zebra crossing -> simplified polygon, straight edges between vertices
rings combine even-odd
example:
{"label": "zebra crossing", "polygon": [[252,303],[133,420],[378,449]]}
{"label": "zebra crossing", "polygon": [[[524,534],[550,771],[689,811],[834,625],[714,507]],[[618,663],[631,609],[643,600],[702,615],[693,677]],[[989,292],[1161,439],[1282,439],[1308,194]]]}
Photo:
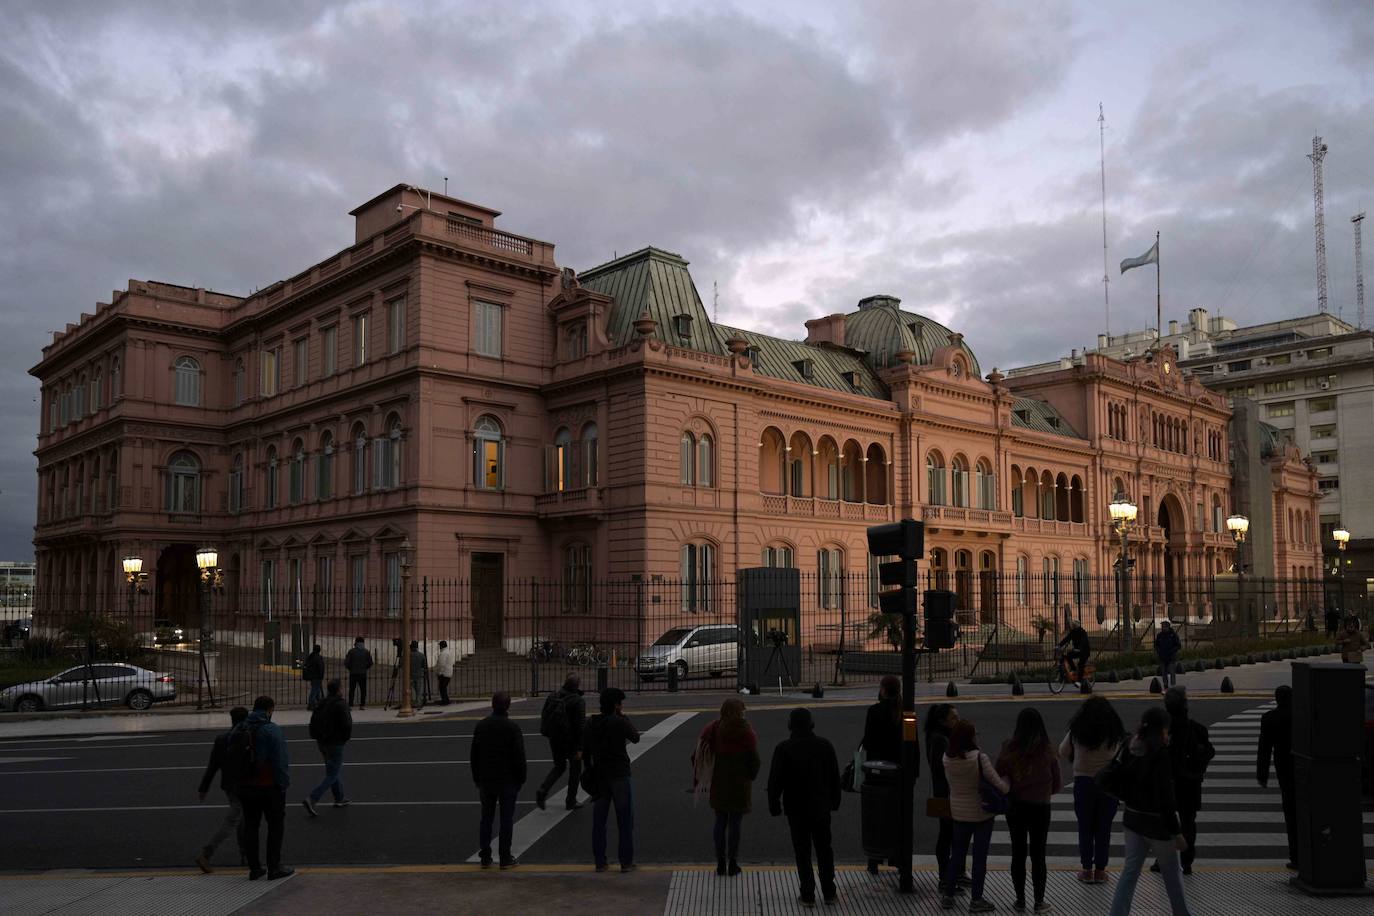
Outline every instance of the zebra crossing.
{"label": "zebra crossing", "polygon": [[[1287,860],[1287,839],[1277,779],[1271,768],[1267,789],[1254,779],[1261,716],[1275,705],[1272,701],[1237,713],[1209,726],[1210,739],[1217,750],[1203,785],[1203,807],[1198,816],[1198,865],[1236,865],[1281,867]],[[1053,797],[1047,859],[1052,866],[1077,867],[1077,828],[1071,786]],[[1003,824],[994,834],[991,854],[999,860],[1011,856],[1010,838]],[[1120,813],[1113,824],[1112,858],[1118,862],[1124,851]],[[1374,859],[1374,823],[1366,816],[1364,833],[1366,847]]]}

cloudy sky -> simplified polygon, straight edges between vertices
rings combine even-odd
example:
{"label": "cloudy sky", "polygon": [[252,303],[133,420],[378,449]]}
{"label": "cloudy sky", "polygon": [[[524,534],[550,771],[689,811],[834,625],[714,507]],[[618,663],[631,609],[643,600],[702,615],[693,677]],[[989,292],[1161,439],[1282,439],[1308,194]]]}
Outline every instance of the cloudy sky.
{"label": "cloudy sky", "polygon": [[[135,277],[244,293],[291,275],[352,242],[351,208],[398,181],[433,186],[504,211],[500,226],[555,242],[560,263],[581,269],[649,243],[684,254],[707,303],[717,282],[721,321],[801,337],[805,318],[848,309],[862,296],[884,291],[964,332],[986,368],[1026,364],[1092,344],[1103,324],[1098,102],[1105,104],[1109,260],[1141,254],[1161,231],[1165,320],[1200,305],[1247,322],[1315,311],[1310,139],[1325,137],[1331,308],[1355,317],[1351,215],[1374,204],[1374,19],[1360,1],[1305,3],[855,2],[501,4],[382,2],[9,2],[0,41],[0,296],[0,558],[31,557],[38,383],[27,375],[50,333]],[[1112,269],[1112,330],[1153,325],[1153,278],[1144,270],[1118,277]]]}

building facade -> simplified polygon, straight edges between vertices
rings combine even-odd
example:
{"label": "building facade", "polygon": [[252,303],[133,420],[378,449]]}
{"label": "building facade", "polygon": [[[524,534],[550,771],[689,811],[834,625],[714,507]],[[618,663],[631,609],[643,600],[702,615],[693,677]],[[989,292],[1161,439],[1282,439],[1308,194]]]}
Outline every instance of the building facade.
{"label": "building facade", "polygon": [[[1124,360],[1103,356],[1012,378],[984,372],[964,338],[888,296],[868,296],[855,310],[807,321],[805,341],[789,341],[711,322],[682,257],[650,247],[578,274],[556,266],[553,245],[496,229],[497,211],[400,184],[354,210],[356,244],[247,298],[138,280],[55,336],[32,371],[43,387],[36,542],[39,590],[84,607],[117,607],[123,593],[122,556],[142,556],[159,617],[186,621],[194,611],[197,546],[217,546],[228,602],[251,620],[325,602],[328,615],[385,620],[399,612],[402,541],[413,543],[415,580],[460,580],[472,612],[461,649],[513,648],[505,623],[518,577],[558,579],[562,612],[587,611],[594,580],[672,581],[675,610],[687,617],[713,607],[738,568],[789,565],[816,575],[824,606],[830,581],[867,575],[877,596],[864,528],[908,516],[926,521],[929,567],[984,624],[1028,600],[1026,583],[1035,576],[1051,606],[1088,601],[1084,582],[1110,575],[1119,547],[1106,507],[1119,491],[1142,505],[1133,556],[1156,583],[1143,598],[1149,613],[1208,614],[1183,596],[1182,581],[1211,576],[1231,565],[1227,402],[1177,370],[1172,349]],[[1293,469],[1292,511],[1312,513],[1316,487],[1307,469]],[[1295,530],[1274,534],[1289,559],[1318,554]]]}

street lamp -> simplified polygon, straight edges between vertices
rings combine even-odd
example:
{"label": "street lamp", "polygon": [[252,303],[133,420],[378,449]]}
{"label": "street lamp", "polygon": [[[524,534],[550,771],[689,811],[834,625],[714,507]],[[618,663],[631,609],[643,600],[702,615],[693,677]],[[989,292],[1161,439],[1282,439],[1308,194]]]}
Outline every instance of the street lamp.
{"label": "street lamp", "polygon": [[128,587],[128,607],[129,623],[133,626],[133,619],[136,612],[135,606],[140,584],[147,579],[147,574],[142,572],[143,561],[140,556],[131,555],[122,558],[122,565]]}
{"label": "street lamp", "polygon": [[1125,631],[1129,618],[1129,569],[1128,544],[1130,527],[1137,521],[1138,507],[1128,499],[1123,491],[1118,491],[1109,507],[1113,528],[1120,538],[1120,555],[1118,561],[1119,585],[1118,626],[1120,631],[1121,649],[1125,650]]}
{"label": "street lamp", "polygon": [[402,682],[401,703],[397,713],[398,717],[413,717],[415,713],[412,703],[411,687],[410,614],[408,585],[411,573],[411,556],[412,546],[407,537],[400,543],[398,560],[402,582],[400,599],[401,609],[401,630]]}
{"label": "street lamp", "polygon": [[1243,547],[1248,533],[1249,521],[1247,517],[1239,514],[1233,514],[1227,518],[1226,525],[1236,544],[1236,552],[1233,566],[1237,574],[1237,595],[1241,615],[1248,636],[1250,629],[1250,613],[1246,603],[1244,574]]}
{"label": "street lamp", "polygon": [[206,642],[209,636],[208,618],[209,592],[216,573],[218,562],[217,550],[212,547],[202,547],[196,551],[196,561],[200,572],[198,594],[200,629],[198,645],[200,667],[198,679],[197,708],[203,708],[202,691],[208,691],[211,708],[215,707],[215,701],[209,675],[205,654]]}
{"label": "street lamp", "polygon": [[1349,531],[1343,528],[1338,528],[1332,532],[1332,536],[1337,545],[1338,550],[1337,563],[1339,572],[1340,592],[1340,611],[1342,615],[1349,613],[1346,603],[1345,585],[1346,577],[1346,567],[1345,554],[1350,536]]}

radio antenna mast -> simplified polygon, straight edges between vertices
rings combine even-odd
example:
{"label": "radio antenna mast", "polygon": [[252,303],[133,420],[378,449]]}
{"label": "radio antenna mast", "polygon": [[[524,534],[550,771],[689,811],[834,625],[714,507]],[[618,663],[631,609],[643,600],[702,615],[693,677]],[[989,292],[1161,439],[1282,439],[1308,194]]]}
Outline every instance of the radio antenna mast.
{"label": "radio antenna mast", "polygon": [[1361,239],[1362,222],[1366,214],[1362,211],[1351,219],[1354,226],[1355,267],[1357,318],[1357,327],[1363,329],[1365,322],[1364,281],[1362,258],[1362,244]]}
{"label": "radio antenna mast", "polygon": [[1110,342],[1110,323],[1109,278],[1108,259],[1105,167],[1105,118],[1101,101],[1099,107],[1099,124],[1102,212],[1103,258],[1104,272],[1103,276],[1104,292],[1105,330]]}
{"label": "radio antenna mast", "polygon": [[1312,143],[1312,153],[1308,155],[1313,167],[1314,230],[1315,235],[1317,284],[1317,302],[1319,313],[1328,312],[1327,273],[1324,228],[1324,196],[1322,163],[1327,151],[1327,147],[1320,136],[1314,136]]}

